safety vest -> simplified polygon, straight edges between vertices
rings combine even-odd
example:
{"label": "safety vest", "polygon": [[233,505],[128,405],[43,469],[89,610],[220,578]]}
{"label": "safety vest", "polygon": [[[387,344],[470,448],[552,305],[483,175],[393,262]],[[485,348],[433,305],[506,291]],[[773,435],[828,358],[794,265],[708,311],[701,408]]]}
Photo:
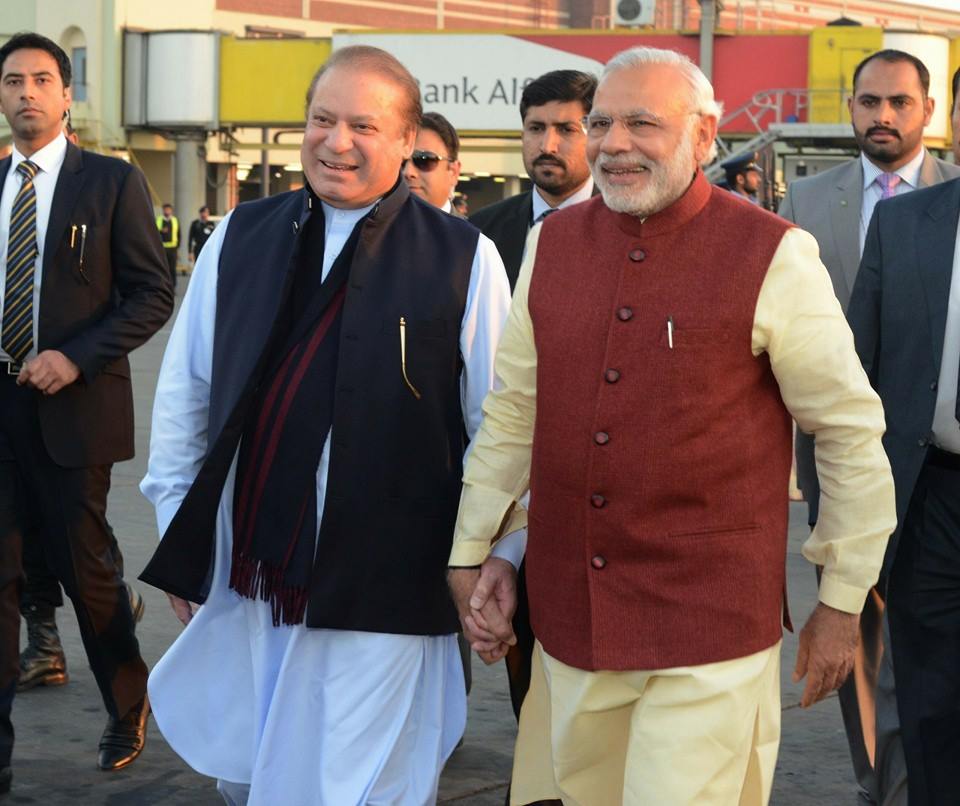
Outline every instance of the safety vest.
{"label": "safety vest", "polygon": [[179,223],[177,217],[173,216],[168,220],[161,215],[156,217],[156,225],[161,234],[163,248],[176,248],[179,244]]}

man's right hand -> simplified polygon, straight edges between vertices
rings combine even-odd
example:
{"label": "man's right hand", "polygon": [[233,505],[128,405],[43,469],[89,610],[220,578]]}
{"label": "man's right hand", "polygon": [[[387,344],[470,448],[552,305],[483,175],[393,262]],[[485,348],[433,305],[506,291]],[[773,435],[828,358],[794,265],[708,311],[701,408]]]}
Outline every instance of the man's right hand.
{"label": "man's right hand", "polygon": [[504,657],[510,647],[516,643],[511,621],[517,605],[516,586],[516,570],[509,562],[492,556],[479,569],[451,569],[448,576],[449,584],[465,635],[473,648],[486,663],[490,664]]}
{"label": "man's right hand", "polygon": [[167,593],[168,598],[175,614],[182,624],[186,626],[189,623],[199,606],[186,600]]}

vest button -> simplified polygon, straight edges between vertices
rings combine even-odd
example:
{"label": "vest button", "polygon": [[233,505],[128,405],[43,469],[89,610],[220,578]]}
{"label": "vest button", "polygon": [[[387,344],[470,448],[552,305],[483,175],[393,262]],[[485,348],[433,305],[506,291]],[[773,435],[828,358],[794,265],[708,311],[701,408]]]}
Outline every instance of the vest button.
{"label": "vest button", "polygon": [[604,507],[606,503],[606,499],[602,495],[598,494],[592,494],[591,497],[591,503],[593,507],[598,509]]}
{"label": "vest button", "polygon": [[918,440],[918,446],[922,448],[927,446],[929,441],[925,438],[921,438],[919,439]]}
{"label": "vest button", "polygon": [[604,376],[606,382],[611,384],[615,383],[620,379],[620,373],[617,369],[610,368],[605,371]]}
{"label": "vest button", "polygon": [[638,248],[631,250],[628,254],[629,259],[634,262],[641,262],[645,259],[646,255],[644,250]]}
{"label": "vest button", "polygon": [[594,569],[601,570],[606,566],[607,562],[603,556],[598,554],[594,556],[591,560],[591,564]]}
{"label": "vest button", "polygon": [[597,445],[603,445],[607,444],[610,440],[609,434],[602,431],[600,431],[594,434],[594,440]]}
{"label": "vest button", "polygon": [[937,381],[932,381],[930,384],[930,390],[935,391],[937,390],[938,386],[938,385]]}
{"label": "vest button", "polygon": [[630,320],[633,316],[633,312],[631,308],[625,306],[618,309],[617,314],[617,318],[621,321],[625,322]]}

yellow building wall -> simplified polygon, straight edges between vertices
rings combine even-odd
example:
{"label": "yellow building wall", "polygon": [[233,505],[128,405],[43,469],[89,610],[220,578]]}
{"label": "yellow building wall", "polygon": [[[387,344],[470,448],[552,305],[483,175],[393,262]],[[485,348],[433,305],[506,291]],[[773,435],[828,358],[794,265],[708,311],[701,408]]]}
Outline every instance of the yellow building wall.
{"label": "yellow building wall", "polygon": [[225,35],[221,39],[220,62],[220,92],[219,115],[221,124],[280,127],[285,126],[303,126],[305,114],[305,95],[314,74],[330,55],[332,48],[331,39],[239,39]]}
{"label": "yellow building wall", "polygon": [[883,46],[883,30],[879,28],[853,26],[817,27],[810,32],[808,78],[808,87],[811,91],[810,123],[849,123],[846,99],[852,88],[853,72],[859,62],[870,53],[880,50]]}

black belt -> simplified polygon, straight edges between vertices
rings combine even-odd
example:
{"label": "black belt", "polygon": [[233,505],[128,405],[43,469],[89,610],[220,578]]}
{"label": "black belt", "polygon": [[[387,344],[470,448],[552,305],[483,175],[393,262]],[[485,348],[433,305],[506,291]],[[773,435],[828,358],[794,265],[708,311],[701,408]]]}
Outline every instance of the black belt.
{"label": "black belt", "polygon": [[949,452],[941,449],[935,446],[930,446],[928,450],[926,461],[930,465],[942,468],[954,470],[960,470],[960,454]]}

